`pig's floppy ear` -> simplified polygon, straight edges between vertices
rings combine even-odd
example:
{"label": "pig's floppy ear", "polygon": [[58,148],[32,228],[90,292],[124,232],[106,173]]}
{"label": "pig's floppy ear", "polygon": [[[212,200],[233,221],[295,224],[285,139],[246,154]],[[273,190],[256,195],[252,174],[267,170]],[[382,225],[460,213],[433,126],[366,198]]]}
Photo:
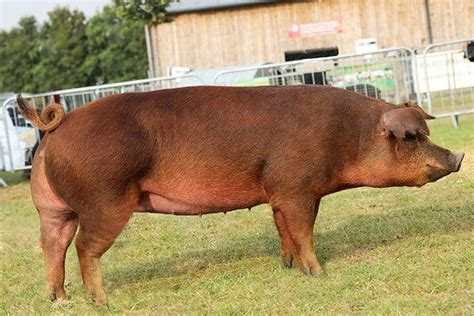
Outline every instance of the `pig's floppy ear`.
{"label": "pig's floppy ear", "polygon": [[384,132],[387,136],[394,135],[398,139],[403,139],[408,135],[412,136],[416,136],[417,132],[423,134],[427,136],[430,134],[428,127],[421,113],[416,109],[412,107],[401,107],[388,111],[383,114],[382,121]]}
{"label": "pig's floppy ear", "polygon": [[406,107],[416,109],[422,116],[424,119],[435,119],[435,117],[430,115],[424,111],[421,107],[415,104],[413,104],[409,102],[406,102],[401,106]]}

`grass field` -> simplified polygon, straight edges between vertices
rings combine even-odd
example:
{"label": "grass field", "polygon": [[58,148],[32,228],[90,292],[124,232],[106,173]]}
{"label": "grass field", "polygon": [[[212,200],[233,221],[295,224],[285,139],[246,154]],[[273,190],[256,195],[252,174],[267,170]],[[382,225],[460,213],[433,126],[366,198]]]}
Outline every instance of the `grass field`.
{"label": "grass field", "polygon": [[[296,270],[283,268],[279,260],[279,241],[269,208],[262,205],[251,210],[198,217],[175,217],[167,215],[137,214],[102,260],[105,290],[108,294],[109,310],[94,306],[83,293],[78,263],[74,247],[70,248],[67,258],[67,274],[66,289],[70,297],[69,302],[60,306],[49,303],[45,290],[43,257],[38,244],[38,217],[30,199],[29,183],[23,182],[0,190],[1,270],[0,314],[64,313],[83,314],[105,313],[214,314],[317,314],[344,314],[352,312],[378,314],[474,314],[474,119],[462,117],[459,129],[450,128],[448,119],[432,126],[432,140],[453,150],[462,150],[467,153],[461,172],[421,188],[359,189],[345,191],[324,198],[315,228],[315,238],[318,255],[327,274],[323,276],[309,277]],[[10,176],[12,183],[20,181],[20,177]]]}

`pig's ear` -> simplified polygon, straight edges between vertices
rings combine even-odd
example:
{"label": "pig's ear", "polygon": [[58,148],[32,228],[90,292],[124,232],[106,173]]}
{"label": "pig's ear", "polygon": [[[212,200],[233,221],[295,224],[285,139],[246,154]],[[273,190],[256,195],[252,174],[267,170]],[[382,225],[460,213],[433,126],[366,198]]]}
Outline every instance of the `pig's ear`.
{"label": "pig's ear", "polygon": [[415,104],[408,102],[406,102],[401,106],[406,107],[416,109],[422,116],[424,119],[435,119],[435,117],[430,115],[424,111],[421,107]]}
{"label": "pig's ear", "polygon": [[428,127],[422,115],[417,109],[410,107],[403,107],[399,108],[393,109],[384,113],[382,119],[383,130],[385,135],[390,136],[394,135],[397,139],[401,139],[411,137],[416,137],[417,134],[420,133],[427,136],[430,134]]}

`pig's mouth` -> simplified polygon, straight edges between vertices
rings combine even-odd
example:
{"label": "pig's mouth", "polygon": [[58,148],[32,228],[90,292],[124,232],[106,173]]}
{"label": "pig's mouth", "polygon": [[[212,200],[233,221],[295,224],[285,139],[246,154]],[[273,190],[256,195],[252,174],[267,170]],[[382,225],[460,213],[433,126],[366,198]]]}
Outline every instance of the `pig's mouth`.
{"label": "pig's mouth", "polygon": [[449,159],[449,165],[446,166],[438,164],[426,164],[429,170],[428,177],[430,182],[435,181],[453,172],[459,172],[464,157],[464,153],[460,152],[456,152],[451,155],[451,159]]}
{"label": "pig's mouth", "polygon": [[445,176],[449,175],[452,171],[447,169],[448,168],[443,168],[439,166],[435,166],[428,164],[427,165],[427,166],[429,169],[430,170],[428,176],[429,181],[427,182],[432,182],[436,181]]}

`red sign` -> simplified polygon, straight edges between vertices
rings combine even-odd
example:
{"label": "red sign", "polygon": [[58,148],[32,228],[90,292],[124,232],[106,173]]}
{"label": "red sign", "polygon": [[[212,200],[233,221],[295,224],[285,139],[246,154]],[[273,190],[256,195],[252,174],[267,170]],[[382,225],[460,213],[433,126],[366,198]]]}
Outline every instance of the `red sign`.
{"label": "red sign", "polygon": [[299,38],[310,37],[325,34],[332,34],[337,33],[342,31],[341,23],[338,19],[334,21],[331,21],[315,23],[301,24],[293,24],[289,26],[288,31],[288,36],[291,38]]}

